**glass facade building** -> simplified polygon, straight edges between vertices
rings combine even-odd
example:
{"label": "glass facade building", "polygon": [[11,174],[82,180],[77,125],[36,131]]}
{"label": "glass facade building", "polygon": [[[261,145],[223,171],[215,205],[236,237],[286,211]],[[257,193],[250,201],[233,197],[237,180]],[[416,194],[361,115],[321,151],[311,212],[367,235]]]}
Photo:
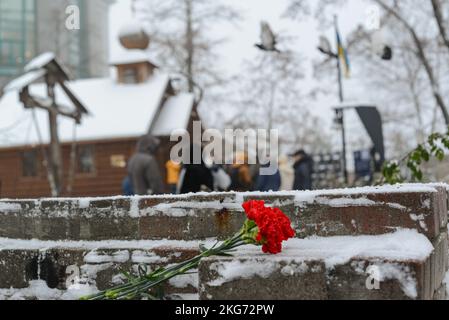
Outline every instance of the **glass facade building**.
{"label": "glass facade building", "polygon": [[[49,51],[54,52],[59,61],[63,64],[73,78],[80,78],[97,77],[107,75],[108,69],[108,8],[112,0],[0,0],[0,90],[4,84],[23,72],[24,65],[39,54]],[[77,6],[79,10],[80,29],[76,30],[68,29],[65,23],[72,13],[66,8],[73,5]]]}
{"label": "glass facade building", "polygon": [[0,76],[13,76],[20,73],[24,64],[36,55],[37,48],[36,37],[36,0],[0,0]]}

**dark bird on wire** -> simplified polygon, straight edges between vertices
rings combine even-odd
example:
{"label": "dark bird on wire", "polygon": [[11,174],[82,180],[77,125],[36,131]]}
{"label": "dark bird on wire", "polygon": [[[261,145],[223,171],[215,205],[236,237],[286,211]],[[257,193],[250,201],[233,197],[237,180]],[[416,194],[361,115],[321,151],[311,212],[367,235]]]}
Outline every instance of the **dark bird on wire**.
{"label": "dark bird on wire", "polygon": [[276,36],[271,29],[268,23],[262,20],[261,25],[261,43],[259,44],[255,44],[255,46],[264,51],[268,51],[275,52],[281,53],[280,52],[276,47],[277,41]]}
{"label": "dark bird on wire", "polygon": [[386,44],[383,50],[382,57],[380,57],[384,60],[388,60],[386,61],[392,60],[393,56],[393,51],[391,47],[387,45]]}

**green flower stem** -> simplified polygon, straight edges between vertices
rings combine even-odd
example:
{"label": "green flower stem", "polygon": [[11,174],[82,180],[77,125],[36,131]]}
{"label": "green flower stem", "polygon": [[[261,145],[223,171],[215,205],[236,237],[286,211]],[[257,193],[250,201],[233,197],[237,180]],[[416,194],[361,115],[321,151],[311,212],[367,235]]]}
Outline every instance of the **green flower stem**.
{"label": "green flower stem", "polygon": [[197,268],[201,259],[212,256],[228,254],[236,248],[246,244],[255,243],[255,240],[250,235],[254,234],[254,230],[258,226],[245,223],[241,230],[231,238],[226,240],[217,246],[218,242],[212,247],[202,252],[198,255],[188,260],[165,269],[160,269],[147,275],[131,279],[129,283],[121,285],[111,289],[105,290],[93,295],[81,298],[84,300],[113,300],[134,299],[146,293],[151,289],[176,276],[185,274],[192,269]]}

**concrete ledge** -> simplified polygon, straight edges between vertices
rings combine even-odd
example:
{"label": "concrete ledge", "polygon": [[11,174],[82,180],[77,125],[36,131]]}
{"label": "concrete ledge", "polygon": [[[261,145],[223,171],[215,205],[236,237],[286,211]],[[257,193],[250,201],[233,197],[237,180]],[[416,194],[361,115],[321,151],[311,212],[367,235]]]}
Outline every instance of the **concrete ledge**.
{"label": "concrete ledge", "polygon": [[317,238],[301,240],[291,240],[287,242],[282,253],[278,255],[265,255],[253,247],[246,247],[236,253],[235,257],[211,257],[203,260],[199,265],[200,299],[211,300],[323,300],[400,300],[407,299],[430,300],[442,296],[443,280],[447,272],[447,250],[441,249],[447,246],[447,234],[442,235],[433,245],[427,238],[413,231],[402,230],[390,235]]}
{"label": "concrete ledge", "polygon": [[392,187],[366,188],[305,192],[257,193],[217,193],[174,196],[122,197],[83,199],[0,200],[0,237],[22,239],[59,240],[156,240],[160,239],[181,240],[195,240],[216,237],[223,239],[233,234],[239,229],[245,218],[241,205],[245,201],[251,199],[262,199],[272,205],[280,207],[291,219],[297,231],[297,236],[302,238],[314,235],[322,236],[355,235],[367,234],[373,235],[391,232],[397,228],[413,228],[426,235],[429,239],[434,240],[447,227],[447,192],[442,185],[400,185]]}
{"label": "concrete ledge", "polygon": [[[168,241],[164,243],[156,241],[114,241],[92,242],[66,242],[56,243],[40,241],[33,241],[33,244],[26,245],[26,240],[0,240],[0,270],[0,297],[1,291],[9,290],[13,293],[15,289],[26,289],[36,280],[43,282],[50,289],[67,290],[67,284],[75,284],[69,280],[77,275],[77,283],[99,290],[107,289],[120,282],[124,271],[138,274],[139,265],[147,265],[149,271],[175,263],[181,262],[191,258],[199,253],[198,247],[199,243],[194,242]],[[197,275],[193,275],[187,275],[172,279],[164,289],[165,294],[178,293],[197,294]]]}

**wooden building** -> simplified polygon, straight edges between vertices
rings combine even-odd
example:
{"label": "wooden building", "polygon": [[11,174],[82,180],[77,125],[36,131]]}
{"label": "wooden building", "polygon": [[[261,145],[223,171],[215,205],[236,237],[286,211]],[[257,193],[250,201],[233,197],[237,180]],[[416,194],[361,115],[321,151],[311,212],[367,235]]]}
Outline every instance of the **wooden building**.
{"label": "wooden building", "polygon": [[[89,112],[78,125],[70,118],[58,117],[59,137],[61,142],[64,173],[62,196],[97,196],[118,195],[122,193],[121,185],[126,173],[126,163],[134,152],[136,143],[140,136],[149,133],[161,139],[161,147],[158,152],[157,158],[161,168],[161,172],[165,173],[165,163],[169,157],[170,148],[175,143],[169,141],[170,134],[176,129],[185,129],[192,132],[192,122],[198,119],[193,94],[175,92],[170,77],[157,68],[148,58],[144,50],[126,50],[124,55],[111,62],[116,71],[114,77],[77,80],[66,84]],[[43,156],[48,154],[49,132],[48,115],[44,110],[24,108],[13,85],[9,87],[0,101],[0,198],[28,198],[47,197],[51,195]],[[29,86],[29,91],[37,96],[46,96],[46,87],[37,76]],[[55,94],[58,104],[71,106],[71,102],[60,87],[56,87]]]}

